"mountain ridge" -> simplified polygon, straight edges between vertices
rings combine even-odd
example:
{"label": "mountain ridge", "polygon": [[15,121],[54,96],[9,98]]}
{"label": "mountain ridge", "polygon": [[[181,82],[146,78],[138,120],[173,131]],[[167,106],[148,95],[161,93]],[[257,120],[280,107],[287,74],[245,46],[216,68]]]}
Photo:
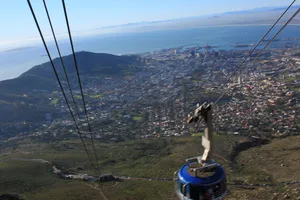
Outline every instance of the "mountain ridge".
{"label": "mountain ridge", "polygon": [[[49,94],[60,90],[50,62],[47,62],[40,65],[36,65],[16,78],[7,80],[0,81],[0,121],[5,121],[10,122],[16,120],[21,120],[26,119],[30,121],[39,121],[44,118],[46,112],[52,113],[53,117],[59,113],[59,109],[55,108],[55,105],[49,104]],[[139,66],[143,64],[139,56],[132,55],[128,56],[118,56],[110,54],[86,52],[77,52],[76,56],[80,74],[86,81],[86,77],[105,77],[109,76],[114,77],[120,77],[129,75],[139,71],[140,67]],[[78,86],[78,84],[74,62],[72,54],[63,57],[64,63],[73,89]],[[59,58],[55,58],[53,62],[56,68],[65,91],[67,90],[66,82],[62,66]],[[85,81],[82,81],[83,86],[85,89]],[[60,100],[59,95],[56,99]],[[76,86],[72,84],[76,82]]]}
{"label": "mountain ridge", "polygon": [[[102,53],[95,53],[84,51],[80,52],[76,52],[76,57],[80,74],[84,76],[86,75],[89,76],[123,76],[126,70],[127,71],[134,73],[134,71],[139,71],[138,65],[142,63],[139,56],[129,55],[131,56],[119,56],[110,54]],[[40,65],[33,66],[33,67],[16,78],[7,80],[0,81],[0,92],[5,93],[5,92],[14,93],[25,93],[34,90],[54,90],[56,87],[56,79],[50,62],[47,62]],[[76,71],[72,54],[63,57],[64,64],[67,72],[69,76],[75,75]],[[59,58],[55,58],[53,61],[59,75],[63,74],[63,69]],[[64,80],[64,76],[60,76],[63,80]]]}
{"label": "mountain ridge", "polygon": [[[211,14],[205,15],[193,16],[178,18],[161,20],[151,21],[144,21],[128,23],[124,24],[120,24],[108,26],[104,26],[92,29],[94,30],[101,29],[114,28],[132,26],[137,26],[141,25],[157,23],[166,22],[170,22],[180,20],[185,20],[199,18],[211,17],[220,16],[226,16],[233,15],[246,14],[257,13],[275,11],[283,11],[288,7],[286,6],[272,6],[268,7],[259,7],[251,9],[241,10],[233,11],[218,13]],[[291,8],[300,8],[300,5],[295,5]]]}

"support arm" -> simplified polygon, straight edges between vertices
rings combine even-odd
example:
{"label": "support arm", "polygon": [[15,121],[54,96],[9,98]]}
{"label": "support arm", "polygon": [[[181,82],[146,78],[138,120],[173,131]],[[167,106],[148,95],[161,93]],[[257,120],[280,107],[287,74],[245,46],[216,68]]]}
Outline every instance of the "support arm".
{"label": "support arm", "polygon": [[[213,152],[213,133],[212,114],[212,108],[211,104],[209,104],[205,103],[200,106],[198,104],[193,116],[189,116],[188,123],[193,123],[193,122],[197,123],[202,117],[207,125],[207,129],[206,127],[204,136],[202,136],[202,145],[205,149],[203,154],[202,157],[197,157],[198,163],[205,163],[205,161],[211,159],[211,156]],[[194,160],[196,159],[195,157]]]}

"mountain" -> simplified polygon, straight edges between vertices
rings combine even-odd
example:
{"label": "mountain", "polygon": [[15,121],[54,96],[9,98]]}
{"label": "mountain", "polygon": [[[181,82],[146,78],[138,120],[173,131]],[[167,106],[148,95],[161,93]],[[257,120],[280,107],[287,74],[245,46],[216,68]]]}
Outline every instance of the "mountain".
{"label": "mountain", "polygon": [[[275,7],[269,10],[270,11],[283,11],[287,8],[285,7]],[[294,9],[299,9],[300,7],[300,5],[295,5],[291,8]]]}
{"label": "mountain", "polygon": [[[138,65],[142,64],[140,57],[132,55],[128,56],[119,56],[108,54],[103,53],[81,52],[77,52],[76,55],[79,71],[81,76],[122,76],[126,73],[133,73],[140,70],[139,69]],[[25,93],[30,92],[34,90],[46,90],[50,91],[56,89],[57,83],[50,61],[33,67],[29,70],[18,77],[17,78],[3,81],[0,82],[0,93]],[[73,58],[73,55],[63,56],[64,65],[69,76],[76,75],[76,71]],[[63,74],[63,69],[59,58],[55,58],[53,62],[59,74]]]}
{"label": "mountain", "polygon": [[[17,120],[25,120],[36,121],[44,119],[45,113],[51,112],[54,117],[59,111],[59,110],[49,103],[49,96],[52,92],[60,90],[50,62],[49,62],[33,67],[32,68],[18,77],[13,79],[0,81],[0,122],[7,122]],[[93,77],[113,76],[118,77],[133,74],[141,69],[138,67],[143,64],[140,57],[132,55],[128,56],[118,56],[109,54],[85,52],[78,52],[76,55],[78,66],[81,77]],[[78,83],[73,59],[73,55],[63,56],[63,60],[70,80],[74,80]],[[62,81],[65,81],[61,64],[59,59],[57,58],[53,60],[55,66]]]}
{"label": "mountain", "polygon": [[[124,70],[128,70],[128,67],[132,66],[136,66],[141,64],[140,57],[131,55],[132,56],[118,56],[110,54],[102,53],[95,53],[82,51],[82,52],[75,53],[79,71],[81,75],[93,76],[110,75],[123,75]],[[26,72],[19,77],[24,77],[30,75],[37,76],[45,78],[54,78],[53,70],[50,61],[41,65],[35,66]],[[63,61],[65,66],[68,73],[72,74],[76,73],[75,65],[74,64],[73,55],[63,56]],[[63,71],[60,60],[61,59],[57,58],[53,60],[53,62],[57,69],[58,73],[62,73]]]}
{"label": "mountain", "polygon": [[[262,7],[246,10],[235,11],[227,12],[219,14],[220,15],[232,15],[241,14],[256,13],[261,12],[278,11],[282,11],[286,10],[287,6],[285,7],[282,6],[278,7]],[[299,8],[300,6],[300,5],[297,5],[293,6],[293,9]]]}
{"label": "mountain", "polygon": [[[164,23],[170,22],[171,23],[175,21],[177,22],[180,21],[184,20],[184,21],[188,20],[197,19],[214,18],[218,18],[221,16],[230,16],[248,14],[258,13],[262,13],[267,14],[267,12],[270,12],[283,11],[288,7],[286,6],[282,6],[278,7],[260,7],[252,9],[244,10],[233,11],[221,13],[217,13],[209,15],[205,15],[189,17],[170,19],[154,21],[144,21],[132,23],[122,24],[110,26],[106,26],[98,28],[93,29],[95,30],[104,29],[111,29],[125,27],[138,27],[142,26],[142,27],[149,24]],[[295,5],[290,9],[293,10],[300,8],[300,5]]]}
{"label": "mountain", "polygon": [[[112,27],[96,28],[97,34],[106,33],[123,33],[140,32],[168,30],[176,29],[193,28],[198,28],[210,26],[224,26],[247,25],[258,25],[273,24],[283,12],[287,6],[285,7],[265,7],[252,9],[248,10],[234,11],[222,13],[216,13],[208,15],[197,16],[166,20],[142,22],[111,26]],[[300,6],[295,4],[289,11],[282,19],[278,24],[283,24]],[[299,25],[300,21],[297,17],[290,23]]]}

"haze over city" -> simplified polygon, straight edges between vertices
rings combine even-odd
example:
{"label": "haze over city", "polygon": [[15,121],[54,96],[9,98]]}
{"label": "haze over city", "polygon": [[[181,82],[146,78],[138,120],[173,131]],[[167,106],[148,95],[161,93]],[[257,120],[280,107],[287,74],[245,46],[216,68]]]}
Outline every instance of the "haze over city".
{"label": "haze over city", "polygon": [[[228,0],[230,1],[216,0],[213,4],[208,1],[186,0],[188,1],[175,0],[157,1],[159,0],[149,1],[144,0],[142,1],[137,0],[126,2],[121,0],[107,1],[99,1],[95,0],[84,2],[79,0],[71,1],[67,1],[71,28],[75,36],[82,36],[91,34],[90,31],[98,28],[132,23],[145,22],[168,20],[200,16],[213,15],[221,13],[245,10],[249,10],[257,8],[268,7],[277,8],[275,7],[285,6],[290,2],[279,0],[259,0],[250,1]],[[15,47],[21,44],[27,44],[39,42],[37,31],[26,1],[3,1],[0,10],[0,18],[6,20],[1,20],[0,25],[2,30],[0,34],[0,50],[10,47]],[[54,26],[59,38],[66,38],[66,30],[61,1],[47,1],[47,2]],[[43,9],[42,1],[35,1],[32,1],[32,3],[42,28],[46,35],[50,35],[50,30],[47,23],[46,15]],[[122,28],[117,30],[110,30],[109,33],[114,32],[122,32]],[[105,33],[108,31],[103,31]]]}
{"label": "haze over city", "polygon": [[[110,1],[88,0],[28,0],[24,1],[2,1],[0,9],[0,199],[27,200],[112,200],[116,199],[175,200],[229,199],[234,200],[273,200],[300,199],[300,26],[300,4],[295,0],[227,0],[204,1],[194,0],[136,0],[128,1],[118,0]],[[49,30],[52,23],[54,27],[54,34]],[[45,14],[48,6],[50,17]]]}

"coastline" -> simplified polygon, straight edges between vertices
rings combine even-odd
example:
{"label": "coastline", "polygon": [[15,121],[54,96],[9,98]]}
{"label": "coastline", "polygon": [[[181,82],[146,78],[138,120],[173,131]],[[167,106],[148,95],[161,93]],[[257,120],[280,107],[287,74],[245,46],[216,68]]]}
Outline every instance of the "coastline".
{"label": "coastline", "polygon": [[[117,34],[113,34],[109,37],[101,37],[101,35],[94,37],[87,37],[80,41],[74,41],[76,52],[85,51],[100,53],[107,53],[117,55],[130,55],[134,54],[138,55],[146,53],[160,51],[166,49],[174,48],[198,44],[201,46],[207,45],[212,46],[218,46],[217,49],[227,50],[232,49],[232,45],[237,42],[246,43],[255,43],[256,40],[261,37],[270,24],[228,24],[226,25],[221,25],[201,26],[190,28],[186,27],[182,28],[152,31],[139,31],[131,33]],[[44,50],[42,46],[26,46],[28,47],[10,49],[9,51],[0,51],[0,64],[2,67],[0,71],[0,79],[1,81],[15,78],[27,70],[34,66],[42,63],[48,61],[46,58],[41,58],[40,55],[44,54]],[[300,24],[291,24],[286,28],[289,30],[280,35],[279,39],[299,37],[299,30]],[[69,44],[62,44],[60,47],[63,55],[69,55]],[[247,41],[243,41],[245,37]],[[48,45],[52,48],[54,46]]]}

